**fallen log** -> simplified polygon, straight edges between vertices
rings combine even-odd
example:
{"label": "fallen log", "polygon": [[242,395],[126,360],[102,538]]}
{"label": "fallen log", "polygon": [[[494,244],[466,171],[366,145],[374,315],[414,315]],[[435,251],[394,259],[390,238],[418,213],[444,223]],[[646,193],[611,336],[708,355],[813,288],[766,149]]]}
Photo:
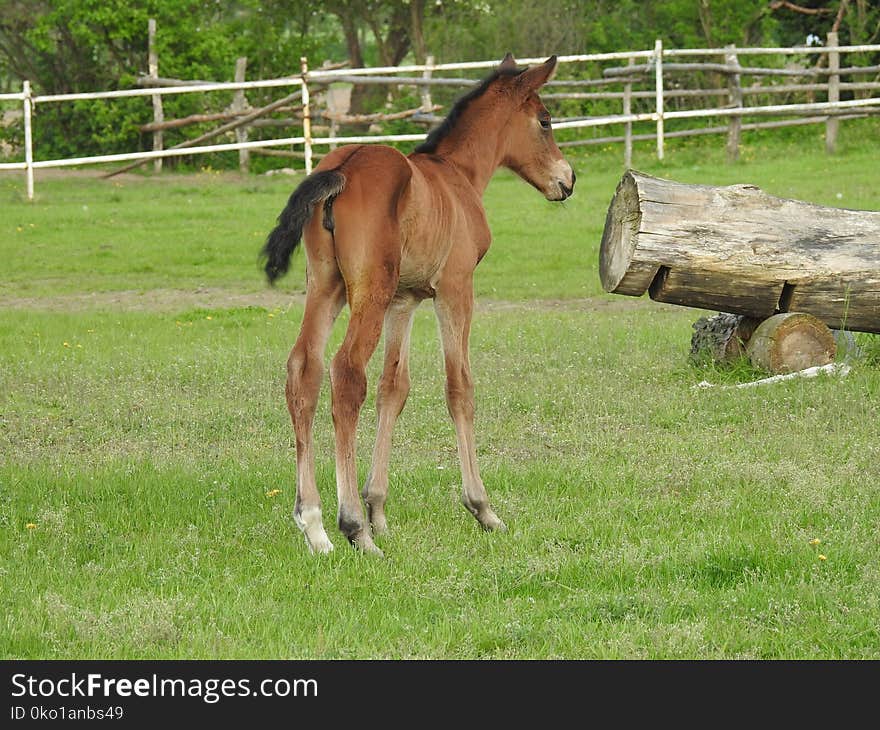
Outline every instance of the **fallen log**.
{"label": "fallen log", "polygon": [[605,291],[638,297],[647,291],[653,300],[765,319],[779,312],[803,312],[815,316],[830,328],[880,333],[880,212],[842,209],[774,197],[751,185],[716,187],[677,183],[630,170],[625,173],[610,203],[600,248],[600,278]]}

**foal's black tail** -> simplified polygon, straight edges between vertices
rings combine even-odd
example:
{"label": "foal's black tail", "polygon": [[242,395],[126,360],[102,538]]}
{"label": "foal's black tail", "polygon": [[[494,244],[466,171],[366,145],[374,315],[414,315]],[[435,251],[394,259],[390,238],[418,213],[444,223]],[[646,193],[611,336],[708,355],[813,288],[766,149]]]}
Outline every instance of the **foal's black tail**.
{"label": "foal's black tail", "polygon": [[324,227],[332,232],[334,228],[331,206],[334,199],[344,188],[346,179],[343,173],[336,169],[316,172],[307,177],[292,193],[286,206],[278,217],[277,225],[269,235],[261,252],[261,258],[265,259],[265,270],[269,283],[273,283],[288,271],[291,256],[301,239],[304,226],[311,216],[316,204],[323,201],[324,205]]}

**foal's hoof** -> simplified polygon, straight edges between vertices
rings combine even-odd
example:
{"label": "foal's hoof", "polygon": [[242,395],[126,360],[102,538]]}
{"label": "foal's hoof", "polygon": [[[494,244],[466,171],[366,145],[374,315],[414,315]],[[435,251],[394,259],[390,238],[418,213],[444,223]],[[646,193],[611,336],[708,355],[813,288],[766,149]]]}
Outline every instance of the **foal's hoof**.
{"label": "foal's hoof", "polygon": [[310,553],[327,554],[333,550],[333,545],[327,535],[322,523],[320,508],[312,507],[294,513],[294,521],[303,533]]}
{"label": "foal's hoof", "polygon": [[370,521],[373,535],[383,535],[388,533],[388,525],[384,513],[378,513],[375,511],[370,512]]}
{"label": "foal's hoof", "polygon": [[307,535],[305,537],[310,553],[315,554],[327,554],[333,551],[334,547],[332,543],[324,533],[323,535],[315,536],[311,538]]}
{"label": "foal's hoof", "polygon": [[371,537],[366,531],[354,538],[350,539],[351,544],[362,553],[375,555],[384,558],[384,554],[382,550],[376,546]]}
{"label": "foal's hoof", "polygon": [[486,513],[477,516],[478,521],[483,529],[490,532],[495,531],[506,531],[507,527],[503,521],[491,510],[487,510]]}

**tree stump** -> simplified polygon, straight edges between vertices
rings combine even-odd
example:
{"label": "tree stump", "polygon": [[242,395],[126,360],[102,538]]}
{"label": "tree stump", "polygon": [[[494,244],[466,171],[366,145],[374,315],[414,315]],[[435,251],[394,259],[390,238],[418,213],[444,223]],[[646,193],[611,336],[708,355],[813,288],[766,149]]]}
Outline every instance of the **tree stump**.
{"label": "tree stump", "polygon": [[779,312],[808,312],[831,328],[880,333],[880,212],[840,209],[773,197],[751,185],[718,187],[684,184],[657,178],[632,170],[625,173],[609,205],[600,251],[600,278],[605,291],[640,297],[647,290],[653,300],[765,319]]}
{"label": "tree stump", "polygon": [[833,333],[825,324],[812,315],[804,313],[789,312],[775,315],[761,322],[755,329],[746,346],[746,353],[754,366],[774,373],[793,372],[811,367],[826,365],[834,361],[836,353],[836,343]]}
{"label": "tree stump", "polygon": [[702,317],[693,323],[690,358],[696,364],[713,363],[729,365],[746,356],[754,366],[780,374],[828,364],[834,360],[846,362],[855,360],[863,356],[852,332],[830,329],[815,317],[802,313],[784,313],[764,320],[728,313],[719,313],[711,316]]}
{"label": "tree stump", "polygon": [[724,364],[731,363],[746,355],[746,346],[760,320],[750,317],[728,313],[719,313],[712,316],[699,318],[692,326],[694,330],[691,341],[691,359],[696,362],[707,360]]}

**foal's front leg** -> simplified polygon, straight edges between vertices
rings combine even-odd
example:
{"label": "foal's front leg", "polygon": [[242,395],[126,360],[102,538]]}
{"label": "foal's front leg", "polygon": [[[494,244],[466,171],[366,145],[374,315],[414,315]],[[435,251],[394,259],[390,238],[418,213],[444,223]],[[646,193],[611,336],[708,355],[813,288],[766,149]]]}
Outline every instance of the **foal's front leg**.
{"label": "foal's front leg", "polygon": [[462,475],[463,503],[485,530],[502,530],[507,528],[491,508],[486,490],[479,474],[475,450],[474,423],[474,389],[469,363],[468,342],[473,306],[473,295],[471,282],[456,282],[450,289],[438,288],[435,300],[435,309],[439,322],[445,361],[447,406],[455,427]]}

